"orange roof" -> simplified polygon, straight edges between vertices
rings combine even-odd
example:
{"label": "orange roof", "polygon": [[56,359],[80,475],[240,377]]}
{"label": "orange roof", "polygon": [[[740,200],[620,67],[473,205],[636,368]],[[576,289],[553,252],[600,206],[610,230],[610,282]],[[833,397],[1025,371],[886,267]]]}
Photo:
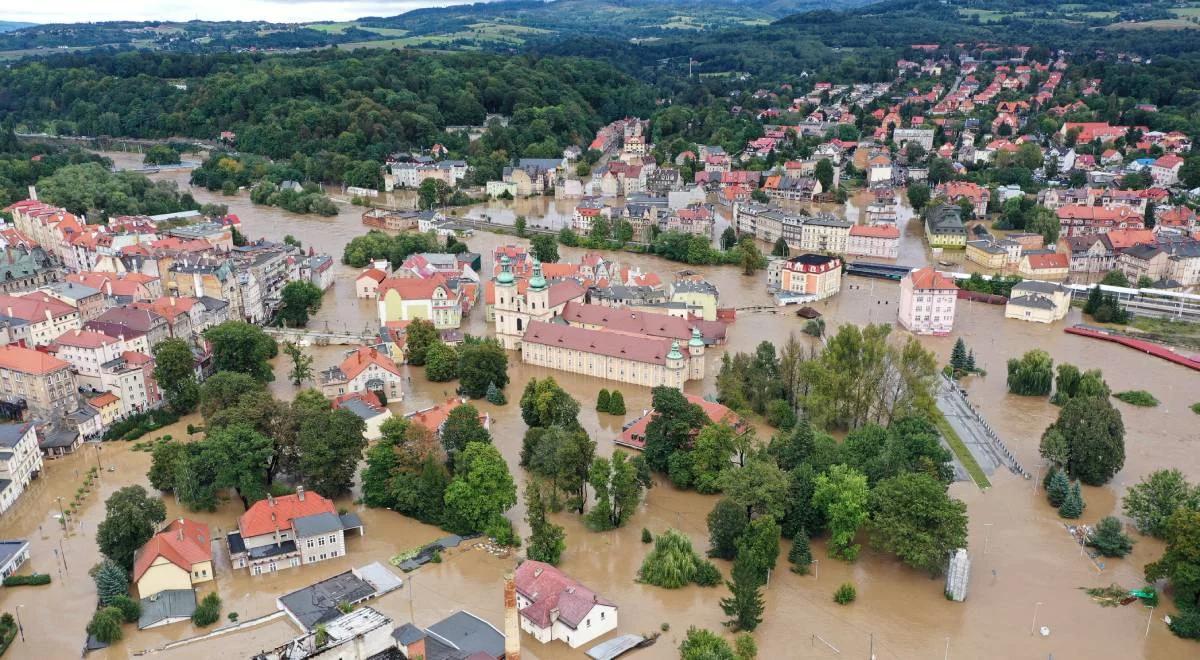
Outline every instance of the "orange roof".
{"label": "orange roof", "polygon": [[1141,244],[1154,244],[1156,241],[1154,231],[1150,229],[1118,229],[1107,232],[1105,236],[1115,251],[1121,251],[1135,246]]}
{"label": "orange roof", "polygon": [[208,525],[196,521],[181,518],[171,522],[164,530],[154,536],[136,552],[134,560],[133,580],[139,580],[160,555],[190,574],[195,564],[206,561],[211,561],[211,539]]}
{"label": "orange roof", "polygon": [[395,290],[403,300],[425,300],[432,299],[437,288],[441,287],[448,290],[442,277],[436,276],[427,279],[413,278],[386,278],[378,285],[378,295],[382,298],[388,291]]}
{"label": "orange roof", "polygon": [[359,348],[343,360],[339,368],[348,380],[352,380],[373,364],[401,377],[401,372],[392,359],[374,348],[365,346]]}
{"label": "orange roof", "polygon": [[[698,396],[687,394],[683,394],[688,403],[698,405],[702,408],[711,422],[732,425],[739,433],[747,429],[746,423],[738,414],[722,404],[709,401]],[[652,409],[648,414],[637,420],[619,436],[616,443],[639,449],[644,448],[646,430],[655,413]]]}
{"label": "orange roof", "polygon": [[89,404],[98,409],[110,405],[119,401],[119,398],[111,392],[106,392],[88,400]]}
{"label": "orange roof", "polygon": [[953,279],[943,275],[931,267],[926,267],[910,272],[906,277],[911,280],[914,289],[920,289],[927,290],[931,289],[946,290],[955,290],[958,288]]}
{"label": "orange roof", "polygon": [[130,306],[136,309],[146,309],[154,312],[173,322],[178,315],[188,313],[199,300],[189,297],[179,297],[163,296],[151,302],[134,302]]}
{"label": "orange roof", "polygon": [[118,340],[102,333],[83,329],[78,329],[65,332],[55,340],[56,345],[83,348],[97,348],[111,344],[115,344]]}
{"label": "orange roof", "polygon": [[900,235],[899,229],[892,225],[853,225],[849,231],[849,235],[871,238],[877,238],[898,239]]}
{"label": "orange roof", "polygon": [[63,369],[69,368],[69,364],[62,360],[42,352],[15,345],[0,346],[0,368],[5,368],[19,372],[37,375],[45,375]]}
{"label": "orange roof", "polygon": [[369,268],[360,273],[356,281],[365,278],[369,278],[378,283],[382,281],[386,278],[386,273],[379,269],[373,268]]}
{"label": "orange roof", "polygon": [[456,398],[451,398],[442,404],[438,404],[429,408],[406,414],[405,418],[426,428],[436,434],[448,418],[450,412],[463,404],[461,400]]}
{"label": "orange roof", "polygon": [[1067,269],[1069,265],[1069,257],[1064,253],[1049,253],[1045,254],[1035,254],[1026,256],[1031,269],[1037,270],[1060,269]]}
{"label": "orange roof", "polygon": [[239,519],[238,526],[243,539],[273,533],[278,529],[291,529],[293,519],[324,513],[336,514],[336,509],[330,500],[314,492],[299,492],[295,494],[268,498],[254,503]]}
{"label": "orange roof", "polygon": [[34,323],[45,322],[48,318],[55,318],[78,312],[75,308],[42,292],[34,292],[36,293],[20,297],[7,295],[0,296],[0,313]]}

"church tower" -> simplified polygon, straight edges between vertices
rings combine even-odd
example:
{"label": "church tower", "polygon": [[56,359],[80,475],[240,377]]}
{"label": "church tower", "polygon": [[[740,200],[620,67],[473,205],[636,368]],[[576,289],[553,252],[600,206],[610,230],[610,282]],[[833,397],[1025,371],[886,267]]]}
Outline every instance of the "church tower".
{"label": "church tower", "polygon": [[698,328],[693,327],[692,332],[692,336],[688,343],[689,365],[689,380],[703,380],[705,373],[705,344],[701,333]]}

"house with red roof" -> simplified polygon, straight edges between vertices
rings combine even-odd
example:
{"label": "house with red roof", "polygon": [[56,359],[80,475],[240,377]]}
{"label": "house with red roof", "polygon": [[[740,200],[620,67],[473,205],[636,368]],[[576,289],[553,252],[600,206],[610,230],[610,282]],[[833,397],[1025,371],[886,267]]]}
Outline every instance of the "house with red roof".
{"label": "house with red roof", "polygon": [[[738,414],[722,404],[693,395],[684,393],[684,396],[688,403],[701,407],[711,423],[732,426],[737,433],[742,434],[750,430],[748,423]],[[642,451],[645,447],[647,427],[656,415],[655,411],[651,409],[631,424],[614,440],[615,444]]]}
{"label": "house with red roof", "polygon": [[[446,421],[453,410],[465,404],[466,400],[459,398],[451,398],[446,402],[405,414],[404,418],[429,430],[434,437],[440,437]],[[478,415],[479,421],[485,430],[491,430],[491,419],[489,413],[483,412]]]}
{"label": "house with red roof", "polygon": [[320,373],[321,391],[327,397],[338,397],[347,393],[369,391],[381,396],[387,401],[403,401],[403,373],[391,356],[373,347],[362,346],[347,354],[340,364],[325,370]]}
{"label": "house with red roof", "polygon": [[898,314],[900,324],[914,334],[946,335],[952,332],[958,288],[953,279],[940,273],[932,267],[926,267],[910,272],[901,279],[901,295]]}
{"label": "house with red roof", "polygon": [[266,499],[255,502],[238,520],[238,529],[228,535],[227,539],[232,567],[236,569],[248,568],[251,575],[258,575],[335,558],[345,555],[345,533],[357,530],[361,536],[364,530],[361,521],[355,513],[339,514],[331,501],[317,493],[308,493],[301,485],[294,494],[277,497],[268,495]]}
{"label": "house with red roof", "polygon": [[1018,266],[1018,273],[1024,278],[1040,280],[1047,280],[1062,279],[1068,276],[1070,261],[1069,254],[1056,252],[1031,252],[1023,255]]}
{"label": "house with red roof", "polygon": [[1181,157],[1175,154],[1167,154],[1160,157],[1154,161],[1150,168],[1150,174],[1156,186],[1165,187],[1169,187],[1179,182],[1179,173],[1184,161]]}
{"label": "house with red roof", "polygon": [[570,648],[577,648],[616,628],[618,624],[618,606],[550,564],[532,560],[521,562],[514,575],[521,629],[544,644],[557,640],[564,641]]}
{"label": "house with red roof", "polygon": [[213,580],[215,576],[212,562],[211,537],[208,525],[200,522],[184,518],[178,518],[170,523],[135,552],[132,579],[137,586],[139,598],[151,598],[164,591],[171,590],[191,590],[197,584]]}
{"label": "house with red roof", "polygon": [[408,277],[389,277],[380,282],[377,289],[377,301],[380,325],[389,321],[421,319],[431,321],[438,330],[457,328],[461,325],[463,309],[460,288],[452,286],[442,274],[435,274],[428,278]]}

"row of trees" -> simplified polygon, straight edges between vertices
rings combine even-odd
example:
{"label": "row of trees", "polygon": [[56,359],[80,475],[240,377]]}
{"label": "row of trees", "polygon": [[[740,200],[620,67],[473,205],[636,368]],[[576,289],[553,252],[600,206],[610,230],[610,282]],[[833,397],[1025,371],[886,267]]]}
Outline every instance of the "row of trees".
{"label": "row of trees", "polygon": [[[434,233],[403,232],[394,236],[378,230],[371,230],[366,234],[350,240],[344,249],[342,263],[361,269],[375,260],[385,260],[398,267],[409,255],[425,252],[441,252],[442,247]],[[466,245],[459,251],[466,251]]]}
{"label": "row of trees", "polygon": [[454,347],[444,342],[432,322],[424,320],[415,320],[406,328],[406,354],[408,362],[415,366],[424,366],[427,378],[433,382],[446,382],[459,379],[459,392],[472,398],[487,398],[494,403],[503,397],[502,391],[509,382],[507,353],[497,340],[466,335],[460,346]]}

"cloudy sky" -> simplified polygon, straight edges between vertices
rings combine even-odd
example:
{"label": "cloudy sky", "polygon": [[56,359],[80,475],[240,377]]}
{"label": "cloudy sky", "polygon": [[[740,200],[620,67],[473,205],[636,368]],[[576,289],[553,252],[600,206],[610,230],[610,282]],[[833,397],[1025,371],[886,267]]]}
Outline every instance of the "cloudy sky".
{"label": "cloudy sky", "polygon": [[118,20],[266,20],[282,22],[303,22],[325,20],[345,20],[368,16],[391,16],[422,7],[464,4],[478,0],[205,0],[52,0],[45,2],[26,2],[3,0],[0,4],[0,20],[41,23],[61,23]]}

